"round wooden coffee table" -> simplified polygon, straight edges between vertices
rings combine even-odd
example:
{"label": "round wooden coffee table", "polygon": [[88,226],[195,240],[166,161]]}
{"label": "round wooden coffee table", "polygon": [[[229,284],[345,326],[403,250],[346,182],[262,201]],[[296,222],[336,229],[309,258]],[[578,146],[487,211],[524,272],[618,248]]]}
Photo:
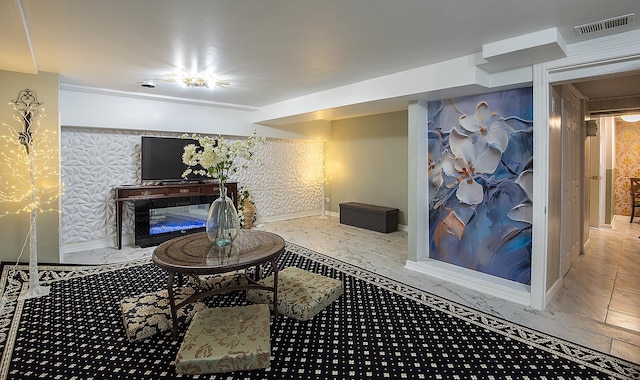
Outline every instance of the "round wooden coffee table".
{"label": "round wooden coffee table", "polygon": [[[278,315],[277,306],[277,282],[278,268],[276,260],[284,251],[285,240],[276,234],[254,230],[241,230],[238,236],[231,247],[217,247],[210,242],[205,232],[187,235],[166,241],[160,245],[154,250],[152,258],[153,263],[169,272],[167,287],[173,325],[173,338],[177,338],[178,331],[177,310],[188,304],[209,296],[234,291],[255,288],[273,291],[273,308],[275,319]],[[176,305],[174,290],[174,279],[177,273],[179,277],[179,285],[182,285],[182,275],[193,276],[219,274],[250,268],[256,267],[253,277],[246,274],[248,284],[232,286],[209,290],[202,289]],[[258,282],[260,278],[260,266],[267,263],[271,263],[273,270],[274,281],[272,287],[262,285]]]}

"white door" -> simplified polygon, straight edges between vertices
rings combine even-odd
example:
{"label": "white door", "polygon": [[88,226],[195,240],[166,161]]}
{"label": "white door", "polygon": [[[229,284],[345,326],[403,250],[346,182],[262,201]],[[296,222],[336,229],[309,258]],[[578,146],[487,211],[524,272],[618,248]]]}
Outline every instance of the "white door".
{"label": "white door", "polygon": [[582,114],[581,101],[563,85],[562,96],[562,147],[563,151],[562,168],[562,180],[563,186],[562,203],[561,252],[560,275],[564,276],[571,266],[572,262],[579,254],[581,250],[581,239],[583,223],[581,216],[581,184],[583,173],[581,164],[583,159],[581,134],[582,120]]}
{"label": "white door", "polygon": [[600,175],[600,143],[599,130],[598,132],[598,136],[587,137],[585,147],[587,153],[588,151],[587,157],[585,157],[585,164],[589,163],[585,171],[587,177],[585,180],[587,185],[588,191],[589,227],[598,228],[600,227],[600,187],[602,179]]}
{"label": "white door", "polygon": [[548,172],[548,179],[549,183],[548,194],[548,208],[546,211],[548,215],[547,250],[548,264],[547,271],[550,275],[548,277],[548,282],[545,286],[549,287],[557,281],[560,277],[560,261],[562,250],[561,237],[562,217],[561,213],[562,209],[562,172],[558,165],[562,160],[562,95],[561,97],[562,86],[550,86],[549,123],[549,136],[548,140],[549,162],[557,164],[554,165],[550,164]]}

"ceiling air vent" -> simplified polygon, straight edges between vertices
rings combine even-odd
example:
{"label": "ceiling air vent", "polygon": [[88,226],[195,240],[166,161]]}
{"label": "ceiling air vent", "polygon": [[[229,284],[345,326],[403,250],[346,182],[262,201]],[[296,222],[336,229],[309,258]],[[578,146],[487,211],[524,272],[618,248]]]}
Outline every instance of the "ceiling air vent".
{"label": "ceiling air vent", "polygon": [[625,15],[616,17],[587,24],[577,26],[573,27],[576,34],[581,35],[622,27],[627,26],[633,24],[634,20],[635,13]]}

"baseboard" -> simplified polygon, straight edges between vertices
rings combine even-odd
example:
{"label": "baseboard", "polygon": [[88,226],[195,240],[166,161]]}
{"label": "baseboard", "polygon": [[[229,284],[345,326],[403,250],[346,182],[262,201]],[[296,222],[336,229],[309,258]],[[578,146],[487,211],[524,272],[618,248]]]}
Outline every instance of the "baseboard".
{"label": "baseboard", "polygon": [[325,211],[326,216],[335,217],[335,218],[339,218],[340,215],[339,212],[331,211]]}
{"label": "baseboard", "polygon": [[293,219],[302,218],[312,216],[320,216],[322,213],[321,209],[312,210],[294,213],[277,215],[273,216],[262,217],[257,224],[273,222],[288,220]]}
{"label": "baseboard", "polygon": [[547,307],[562,287],[563,283],[563,279],[561,278],[557,280],[547,292],[545,298],[545,305],[543,306]]}
{"label": "baseboard", "polygon": [[[611,226],[612,230],[615,226],[615,224],[621,221],[622,217],[621,215],[614,215],[612,219]],[[630,220],[630,215],[627,219],[626,215],[624,218],[625,220],[623,221],[629,222]]]}
{"label": "baseboard", "polygon": [[519,304],[530,306],[531,301],[530,286],[489,275],[446,263],[431,259],[418,262],[410,261],[406,261],[405,268],[471,289],[507,300]]}
{"label": "baseboard", "polygon": [[[71,243],[65,244],[61,246],[60,250],[61,256],[67,253],[71,253],[80,251],[84,251],[108,248],[116,249],[117,247],[115,239],[111,238],[104,238],[106,239],[101,239],[83,242]],[[122,238],[122,242],[123,246],[132,245],[134,244],[134,239],[133,235],[124,235]]]}

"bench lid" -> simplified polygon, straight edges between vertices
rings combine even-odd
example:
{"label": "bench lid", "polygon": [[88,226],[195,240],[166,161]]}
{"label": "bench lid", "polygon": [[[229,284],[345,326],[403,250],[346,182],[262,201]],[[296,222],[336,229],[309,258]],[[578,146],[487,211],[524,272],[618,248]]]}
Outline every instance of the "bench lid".
{"label": "bench lid", "polygon": [[380,214],[392,212],[398,212],[400,209],[374,205],[367,204],[355,202],[348,202],[344,203],[339,203],[340,208],[349,209],[360,210],[375,213],[380,213]]}

